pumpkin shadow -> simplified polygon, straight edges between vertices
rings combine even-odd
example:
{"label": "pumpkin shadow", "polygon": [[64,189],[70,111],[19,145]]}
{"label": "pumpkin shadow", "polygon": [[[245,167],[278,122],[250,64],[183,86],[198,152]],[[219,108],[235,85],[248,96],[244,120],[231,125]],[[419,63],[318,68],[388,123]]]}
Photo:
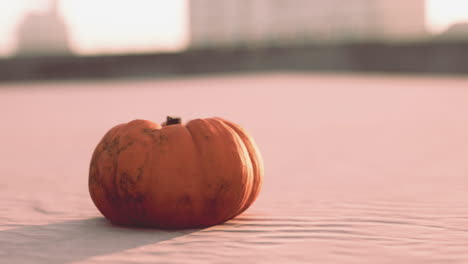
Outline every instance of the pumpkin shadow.
{"label": "pumpkin shadow", "polygon": [[147,228],[138,228],[122,227],[113,225],[103,218],[92,218],[81,220],[73,220],[44,225],[35,225],[0,231],[0,259],[8,260],[8,263],[49,263],[53,264],[66,263],[83,260],[96,256],[110,254],[146,245],[155,244],[160,242],[187,235],[203,229],[171,230],[163,230]]}

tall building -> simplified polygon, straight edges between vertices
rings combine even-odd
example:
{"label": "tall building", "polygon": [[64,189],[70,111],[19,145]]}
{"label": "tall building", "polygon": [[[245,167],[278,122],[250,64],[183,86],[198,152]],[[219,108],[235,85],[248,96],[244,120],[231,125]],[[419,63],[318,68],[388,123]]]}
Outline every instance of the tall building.
{"label": "tall building", "polygon": [[256,46],[281,45],[285,43],[294,44],[299,44],[319,42],[328,42],[368,40],[407,40],[420,37],[425,35],[425,0],[410,0],[404,1],[386,0],[242,0],[189,0],[189,21],[190,47],[195,48],[214,46],[236,46],[243,45]]}
{"label": "tall building", "polygon": [[49,10],[43,13],[33,13],[27,14],[19,25],[17,32],[17,48],[16,52],[17,56],[53,55],[57,55],[70,54],[70,52],[67,28],[64,21],[59,12],[59,0],[51,0]]}
{"label": "tall building", "polygon": [[376,11],[379,23],[379,29],[382,33],[381,37],[385,39],[395,40],[402,39],[411,39],[423,37],[427,34],[425,22],[425,10],[426,12],[425,4],[426,0],[408,0],[404,1],[388,0],[377,0],[376,3]]}

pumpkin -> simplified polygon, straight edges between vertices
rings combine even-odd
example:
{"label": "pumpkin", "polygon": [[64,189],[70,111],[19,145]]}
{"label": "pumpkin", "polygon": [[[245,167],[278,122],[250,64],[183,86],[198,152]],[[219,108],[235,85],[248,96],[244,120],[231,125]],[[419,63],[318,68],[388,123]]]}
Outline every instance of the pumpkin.
{"label": "pumpkin", "polygon": [[250,206],[259,194],[263,175],[263,166],[260,154],[253,140],[243,128],[236,124],[220,118],[195,119],[184,125],[179,118],[168,117],[166,122],[162,125],[146,120],[137,120],[115,126],[106,133],[95,149],[91,159],[89,175],[89,190],[91,198],[100,212],[114,224],[123,225],[179,229],[211,226],[222,223],[240,214]]}

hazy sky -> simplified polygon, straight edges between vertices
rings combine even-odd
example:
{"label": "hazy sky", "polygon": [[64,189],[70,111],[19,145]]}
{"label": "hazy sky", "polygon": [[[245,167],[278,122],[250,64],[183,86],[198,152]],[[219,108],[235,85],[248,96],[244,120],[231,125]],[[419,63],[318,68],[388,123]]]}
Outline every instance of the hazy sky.
{"label": "hazy sky", "polygon": [[468,1],[464,0],[426,0],[427,6],[427,19],[426,23],[430,31],[435,32],[439,32],[447,28],[451,24],[455,22],[461,21],[468,22]]}
{"label": "hazy sky", "polygon": [[[177,50],[182,48],[186,45],[187,37],[187,0],[61,0],[61,11],[64,16],[69,27],[73,48],[76,53],[85,54],[127,52],[134,52],[152,50]],[[16,26],[21,17],[27,12],[45,10],[48,0],[0,0],[0,56],[11,54],[14,49],[15,42],[14,38]],[[429,31],[438,32],[446,28],[449,24],[459,21],[468,21],[468,1],[462,0],[427,0],[427,24]]]}

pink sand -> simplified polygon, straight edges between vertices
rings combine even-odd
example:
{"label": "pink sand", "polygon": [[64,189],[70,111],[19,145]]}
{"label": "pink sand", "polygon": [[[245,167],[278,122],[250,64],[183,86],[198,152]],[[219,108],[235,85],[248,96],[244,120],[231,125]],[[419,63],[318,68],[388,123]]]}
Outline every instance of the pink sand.
{"label": "pink sand", "polygon": [[[179,80],[138,80],[7,84],[0,84],[0,263],[329,263],[468,263],[468,79],[453,77],[416,77],[371,75],[334,75],[274,73],[268,74],[190,78]],[[180,115],[186,120],[199,117],[221,116],[241,124],[254,136],[264,156],[266,171],[264,187],[258,200],[246,213],[226,224],[203,229],[170,232],[151,229],[116,228],[104,220],[91,201],[87,189],[88,165],[94,147],[106,131],[116,124],[139,118],[161,122],[167,115]]]}

